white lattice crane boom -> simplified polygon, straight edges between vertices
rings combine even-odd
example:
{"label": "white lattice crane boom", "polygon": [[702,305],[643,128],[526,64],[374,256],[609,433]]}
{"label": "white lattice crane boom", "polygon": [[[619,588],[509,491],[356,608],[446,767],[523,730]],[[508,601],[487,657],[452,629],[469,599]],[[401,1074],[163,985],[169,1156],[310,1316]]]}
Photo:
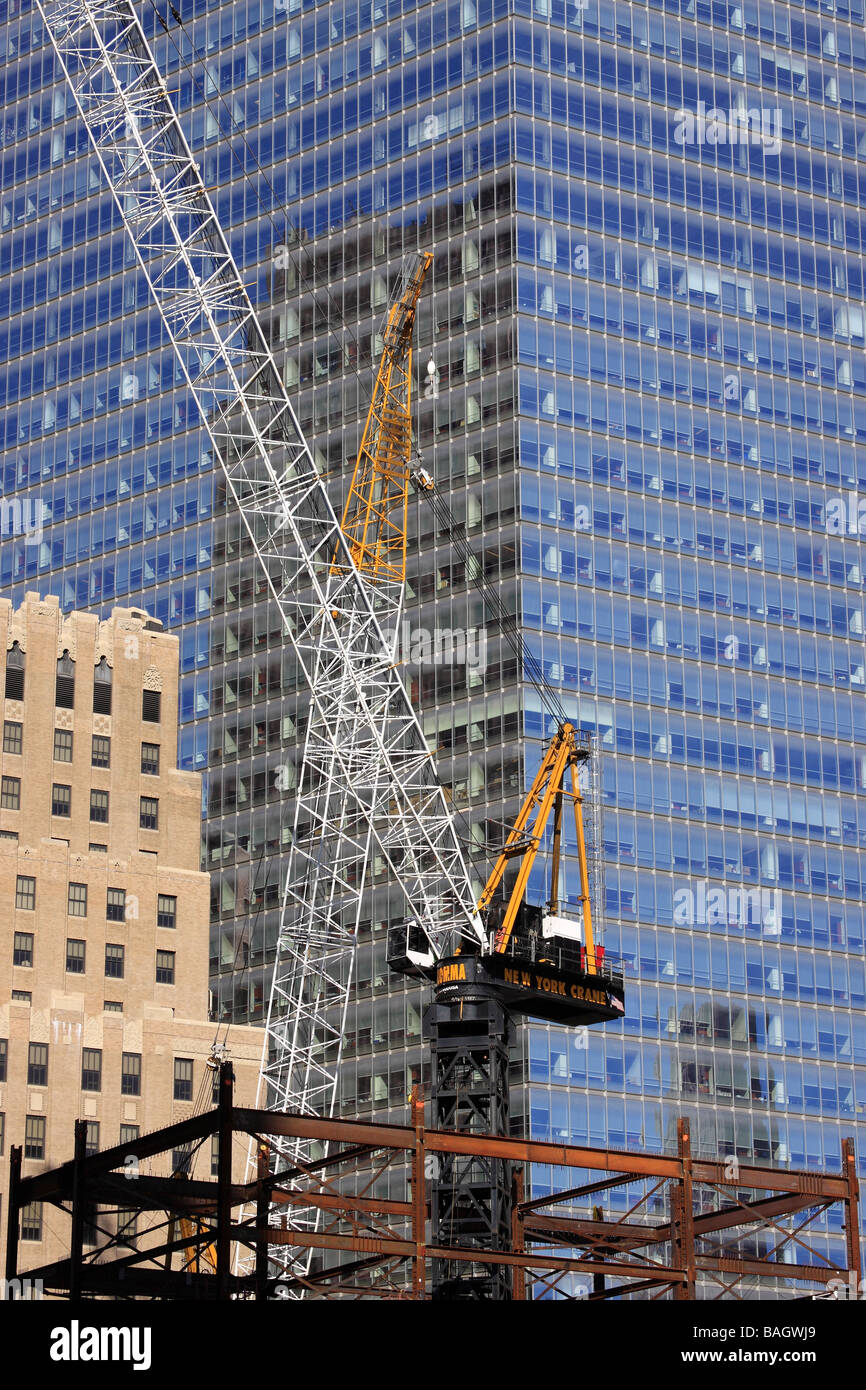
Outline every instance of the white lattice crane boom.
{"label": "white lattice crane boom", "polygon": [[282,621],[313,706],[306,750],[312,771],[298,783],[296,826],[306,825],[301,892],[288,885],[280,935],[287,968],[278,966],[270,1041],[273,1104],[321,1112],[332,1105],[355,928],[374,847],[406,895],[407,909],[433,957],[447,953],[462,935],[484,940],[466,865],[450,811],[385,634],[389,607],[374,579],[360,571],[314,462],[250,298],[130,0],[36,0],[46,30],[183,372],[183,376]]}
{"label": "white lattice crane boom", "polygon": [[[411,464],[409,402],[411,325],[428,257],[410,263],[389,308],[383,357],[342,523],[334,512],[233,256],[130,0],[35,0],[126,230],[262,573],[311,701],[302,770],[295,792],[295,822],[268,1022],[264,1079],[275,1108],[327,1115],[334,1103],[358,922],[374,852],[405,898],[406,920],[387,945],[392,968],[436,980],[436,1001],[430,1013],[432,1098],[441,1127],[507,1132],[509,1015],[531,1014],[569,1025],[622,1017],[622,978],[593,944],[577,765],[586,754],[564,721],[481,899],[474,893],[451,812],[393,655],[405,577],[406,503]],[[471,1239],[483,1253],[507,1238],[508,1183],[502,1173],[489,1173],[485,1229],[478,1228],[477,1174],[471,1164],[441,1172],[432,1185],[431,1215],[440,1243],[448,1243],[470,1212]],[[573,799],[581,869],[582,927],[557,916],[562,807]],[[550,814],[554,824],[554,869],[548,913],[530,907],[523,893]],[[440,1262],[439,1288],[473,1293],[474,1274]],[[520,855],[523,861],[508,902],[497,900],[509,862]],[[298,1259],[285,1247],[281,1262],[304,1278],[312,1242]],[[294,1147],[282,1157],[303,1175],[305,1152]],[[504,1265],[480,1281],[494,1297]]]}

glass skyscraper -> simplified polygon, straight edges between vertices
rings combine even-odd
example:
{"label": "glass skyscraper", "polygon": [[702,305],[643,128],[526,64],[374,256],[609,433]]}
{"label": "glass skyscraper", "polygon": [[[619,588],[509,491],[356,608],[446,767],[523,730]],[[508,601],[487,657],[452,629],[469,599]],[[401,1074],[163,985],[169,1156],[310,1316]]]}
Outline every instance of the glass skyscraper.
{"label": "glass skyscraper", "polygon": [[[513,1121],[535,1137],[662,1150],[674,1143],[677,1115],[691,1116],[694,1150],[806,1167],[838,1168],[841,1141],[866,1117],[866,800],[864,537],[866,533],[866,212],[866,17],[863,0],[667,0],[490,0],[180,3],[182,27],[159,0],[140,10],[320,463],[338,497],[358,444],[387,299],[406,251],[432,248],[436,261],[418,319],[415,410],[420,454],[468,535],[469,559],[420,500],[411,509],[406,674],[479,875],[519,804],[553,729],[538,694],[474,583],[481,575],[522,628],[527,650],[598,753],[605,946],[626,960],[627,1019],[583,1035],[536,1023],[521,1028],[514,1058]],[[3,105],[0,212],[0,398],[5,400],[0,582],[4,593],[58,592],[64,609],[143,605],[181,636],[181,764],[205,772],[203,864],[213,872],[211,969],[214,1009],[221,1020],[262,1020],[306,709],[251,555],[232,516],[126,240],[28,0],[1,0]],[[423,1066],[419,990],[387,976],[387,919],[403,910],[395,890],[379,885],[364,923],[341,1089],[343,1112],[404,1114],[407,1089]],[[577,903],[577,860],[566,858],[561,900]],[[444,629],[465,637],[462,662],[440,643]]]}

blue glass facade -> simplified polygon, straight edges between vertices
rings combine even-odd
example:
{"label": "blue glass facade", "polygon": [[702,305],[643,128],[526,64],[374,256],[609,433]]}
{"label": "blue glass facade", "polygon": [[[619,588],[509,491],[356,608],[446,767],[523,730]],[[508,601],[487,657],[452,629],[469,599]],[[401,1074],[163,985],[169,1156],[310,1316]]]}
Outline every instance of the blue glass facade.
{"label": "blue glass facade", "polygon": [[[472,584],[472,567],[496,587],[564,705],[600,748],[605,944],[629,963],[626,1022],[576,1039],[543,1024],[522,1029],[515,1062],[515,1112],[535,1136],[660,1149],[674,1142],[676,1115],[690,1114],[697,1149],[802,1166],[839,1168],[840,1136],[858,1132],[866,1115],[864,539],[866,524],[866,17],[862,0],[787,5],[773,0],[489,0],[185,3],[182,29],[142,15],[322,466],[337,488],[356,447],[387,294],[405,250],[431,246],[436,263],[418,323],[417,436],[425,461],[469,534],[470,567],[421,506],[411,514],[410,626],[486,630],[485,665],[422,664],[406,674],[479,869],[533,774],[552,727]],[[262,1019],[290,812],[278,769],[295,766],[305,711],[236,519],[225,517],[220,488],[128,247],[27,3],[1,4],[5,91],[0,172],[0,396],[6,401],[0,584],[17,600],[27,587],[60,593],[64,609],[135,600],[181,634],[181,761],[206,772],[204,864],[214,872],[211,968],[218,1017]],[[397,902],[382,883],[363,932],[341,1100],[346,1111],[402,1109],[411,1072],[422,1065],[419,994],[386,978],[385,925]],[[44,503],[44,533],[23,535],[24,499]],[[563,898],[577,900],[576,863],[565,863]]]}

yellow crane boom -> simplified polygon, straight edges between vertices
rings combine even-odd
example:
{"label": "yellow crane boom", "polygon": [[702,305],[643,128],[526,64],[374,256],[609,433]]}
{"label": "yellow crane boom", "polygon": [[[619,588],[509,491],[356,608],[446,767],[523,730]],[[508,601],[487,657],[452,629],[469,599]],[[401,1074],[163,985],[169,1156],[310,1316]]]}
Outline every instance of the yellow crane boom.
{"label": "yellow crane boom", "polygon": [[408,491],[412,476],[411,397],[412,337],[418,301],[434,256],[429,251],[409,258],[389,309],[383,333],[384,344],[373,393],[340,526],[358,570],[373,580],[403,586],[406,570]]}

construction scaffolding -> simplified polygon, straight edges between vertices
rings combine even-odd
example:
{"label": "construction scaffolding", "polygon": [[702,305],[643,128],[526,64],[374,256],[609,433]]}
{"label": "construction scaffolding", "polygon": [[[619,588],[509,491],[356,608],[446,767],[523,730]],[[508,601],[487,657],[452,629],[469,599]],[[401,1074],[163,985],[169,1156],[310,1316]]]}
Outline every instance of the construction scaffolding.
{"label": "construction scaffolding", "polygon": [[[104,1152],[86,1155],[84,1121],[76,1122],[75,1157],[58,1168],[22,1180],[22,1148],[13,1148],[10,1162],[6,1279],[41,1280],[45,1296],[127,1299],[275,1299],[302,1291],[319,1298],[427,1299],[433,1262],[502,1269],[511,1299],[563,1298],[626,1299],[802,1298],[829,1287],[850,1288],[860,1278],[859,1193],[853,1141],[843,1139],[840,1174],[793,1171],[733,1159],[693,1157],[687,1120],[679,1120],[677,1154],[663,1155],[426,1129],[423,1101],[413,1097],[411,1126],[302,1116],[234,1106],[231,1066],[223,1063],[216,1108]],[[430,1190],[454,1164],[474,1161],[506,1171],[511,1188],[510,1248],[492,1250],[471,1243],[429,1244]],[[22,1269],[21,1214],[35,1202],[47,1203],[70,1218],[69,1257],[46,1266]],[[193,1150],[215,1136],[214,1179],[153,1177],[141,1165],[189,1145]],[[844,1242],[845,1266],[834,1264],[811,1242],[817,1218],[831,1211]],[[268,1251],[279,1245],[310,1248],[314,1257],[307,1275],[277,1277]],[[290,1139],[323,1154],[274,1176],[269,1170],[270,1144]],[[254,1181],[231,1181],[235,1140],[257,1141],[258,1165]],[[526,1199],[532,1164],[556,1190]],[[621,1213],[603,1212],[598,1203],[616,1188],[626,1193]],[[238,1245],[250,1253],[249,1274],[233,1273],[233,1254]],[[151,1222],[131,1238],[130,1211]]]}

